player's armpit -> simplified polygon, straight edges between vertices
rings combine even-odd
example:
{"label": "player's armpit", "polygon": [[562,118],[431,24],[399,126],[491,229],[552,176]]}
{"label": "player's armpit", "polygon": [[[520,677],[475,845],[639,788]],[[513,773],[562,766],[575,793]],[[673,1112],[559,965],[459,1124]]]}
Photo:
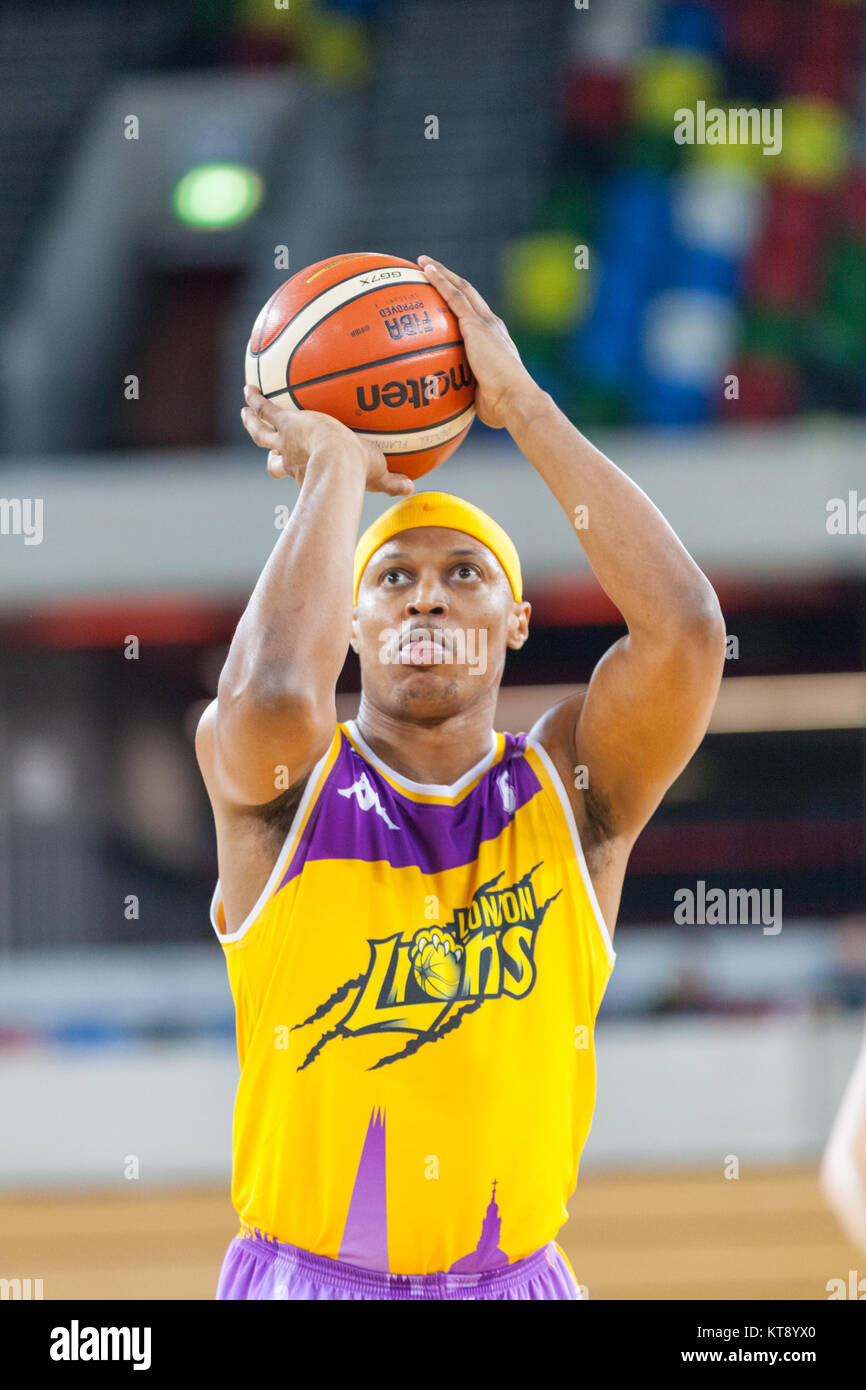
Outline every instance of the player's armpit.
{"label": "player's armpit", "polygon": [[720,686],[725,659],[725,625],[717,603],[708,603],[706,610],[637,637],[630,633],[613,644],[596,666],[579,709],[574,728],[574,764],[585,767],[587,779],[587,809],[598,822],[603,838],[618,838],[632,844],[661,801],[665,793],[686,766],[705,735]]}
{"label": "player's armpit", "polygon": [[304,779],[330,746],[336,726],[335,706],[313,709],[308,702],[286,700],[261,703],[231,701],[216,699],[204,710],[196,732],[196,756],[210,797],[242,807],[262,807],[270,804]]}

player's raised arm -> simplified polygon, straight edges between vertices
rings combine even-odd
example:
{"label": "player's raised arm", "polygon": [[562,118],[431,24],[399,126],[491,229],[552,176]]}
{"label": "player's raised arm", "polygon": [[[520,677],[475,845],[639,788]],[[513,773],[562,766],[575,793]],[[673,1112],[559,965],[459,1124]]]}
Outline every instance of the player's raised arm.
{"label": "player's raised arm", "polygon": [[247,387],[242,419],[253,440],[268,451],[268,471],[274,478],[295,477],[301,491],[289,519],[262,572],[236,630],[218,685],[218,695],[202,716],[196,740],[198,758],[209,790],[223,801],[248,807],[272,802],[278,793],[277,769],[287,767],[289,786],[302,779],[326,750],[336,723],[335,686],[345,659],[351,633],[353,556],[365,489],[400,496],[413,491],[409,479],[389,471],[382,452],[338,422],[318,412],[288,410],[270,402],[254,387]]}
{"label": "player's raised arm", "polygon": [[486,424],[506,428],[557,498],[575,532],[598,581],[624,617],[629,633],[612,645],[596,667],[586,692],[559,707],[546,729],[573,763],[588,768],[588,807],[605,838],[632,843],[703,738],[716,699],[724,665],[725,629],[719,603],[710,583],[645,493],[581,434],[528,375],[505,328],[473,287],[425,256],[424,267],[457,316],[477,383],[476,410]]}

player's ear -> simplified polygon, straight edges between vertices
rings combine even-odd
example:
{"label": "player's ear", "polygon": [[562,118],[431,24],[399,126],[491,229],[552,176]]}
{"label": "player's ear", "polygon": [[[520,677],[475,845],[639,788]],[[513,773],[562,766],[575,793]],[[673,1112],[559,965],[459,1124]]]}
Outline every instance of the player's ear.
{"label": "player's ear", "polygon": [[512,612],[509,617],[507,645],[513,649],[520,649],[528,639],[529,631],[529,621],[531,614],[531,604],[527,601],[514,602]]}
{"label": "player's ear", "polygon": [[357,616],[357,607],[354,607],[351,626],[351,631],[350,646],[357,655],[358,651],[358,643],[359,637]]}

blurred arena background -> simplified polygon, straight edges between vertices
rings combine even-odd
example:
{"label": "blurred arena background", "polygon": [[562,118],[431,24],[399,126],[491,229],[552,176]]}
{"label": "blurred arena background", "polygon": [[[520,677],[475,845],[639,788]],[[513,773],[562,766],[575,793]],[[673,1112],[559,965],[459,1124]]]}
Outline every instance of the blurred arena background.
{"label": "blurred arena background", "polygon": [[[512,329],[527,365],[573,420],[649,493],[717,587],[730,635],[725,680],[707,740],[639,840],[629,865],[616,937],[618,961],[598,1022],[598,1107],[562,1243],[591,1298],[826,1298],[828,1282],[864,1265],[822,1202],[817,1173],[823,1145],[862,1038],[866,997],[866,8],[855,0],[452,0],[149,0],[121,7],[106,0],[7,1],[0,16],[0,171],[0,760],[0,1277],[43,1279],[44,1298],[210,1298],[234,1220],[229,1201],[231,1113],[237,1072],[231,995],[207,913],[216,873],[213,829],[191,736],[294,485],[272,483],[240,423],[244,347],[256,312],[280,282],[315,259],[355,249],[434,255],[474,282]],[[507,438],[475,424],[464,446],[422,485],[458,492],[490,510],[516,537],[533,606],[533,640],[509,658],[496,727],[521,731],[566,688],[582,683],[622,628],[553,499]],[[782,146],[676,142],[674,111],[698,104],[782,111]],[[698,887],[782,892],[781,923],[677,925],[674,894]],[[351,652],[340,683],[340,718],[355,714],[359,674]]]}

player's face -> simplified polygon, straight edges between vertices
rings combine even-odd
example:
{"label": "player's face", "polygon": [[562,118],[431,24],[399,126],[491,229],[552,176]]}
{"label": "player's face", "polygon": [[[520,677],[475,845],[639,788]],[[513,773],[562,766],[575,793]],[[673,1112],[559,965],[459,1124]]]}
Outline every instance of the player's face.
{"label": "player's face", "polygon": [[515,603],[507,578],[493,552],[468,534],[441,527],[422,527],[398,533],[376,551],[364,570],[353,620],[352,644],[359,656],[365,697],[385,711],[426,717],[445,716],[494,697],[502,676],[507,648],[520,648],[528,635],[529,603]]}

